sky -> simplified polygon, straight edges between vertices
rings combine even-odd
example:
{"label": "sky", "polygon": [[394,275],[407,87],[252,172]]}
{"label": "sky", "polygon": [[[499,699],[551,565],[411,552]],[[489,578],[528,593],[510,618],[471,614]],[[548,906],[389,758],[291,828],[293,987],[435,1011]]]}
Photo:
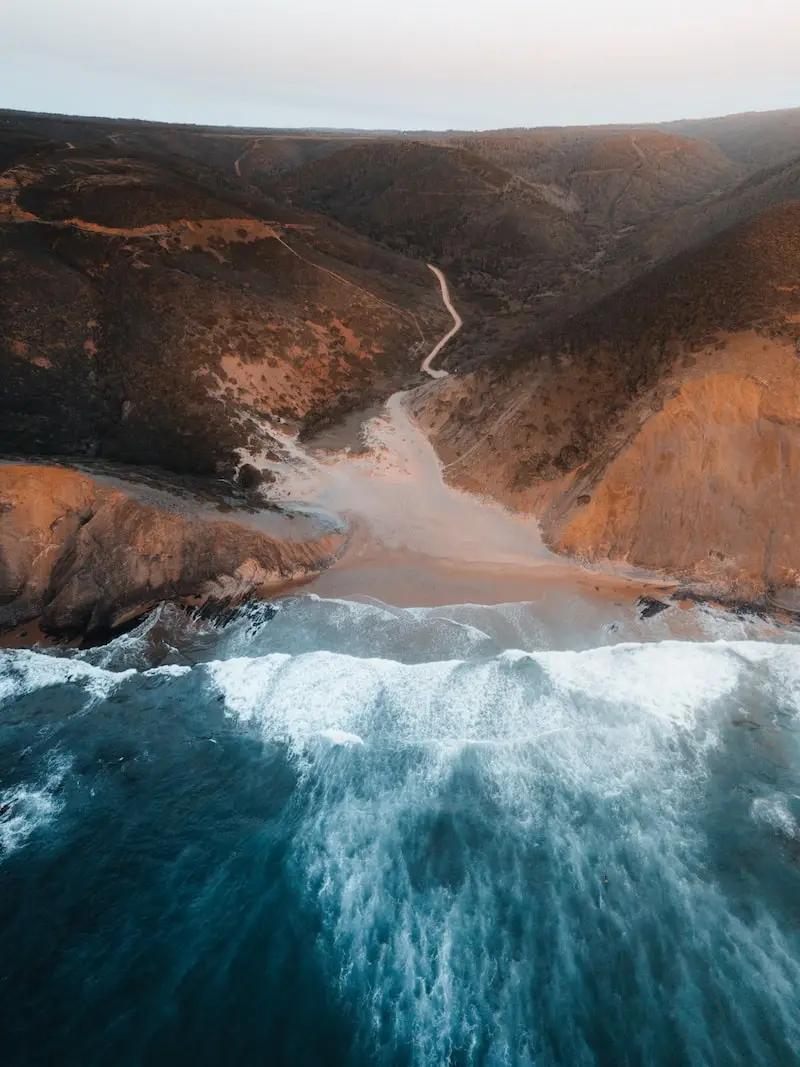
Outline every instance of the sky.
{"label": "sky", "polygon": [[800,0],[467,0],[224,0],[25,0],[7,5],[0,35],[0,108],[226,125],[403,129],[463,129],[653,121],[800,106]]}

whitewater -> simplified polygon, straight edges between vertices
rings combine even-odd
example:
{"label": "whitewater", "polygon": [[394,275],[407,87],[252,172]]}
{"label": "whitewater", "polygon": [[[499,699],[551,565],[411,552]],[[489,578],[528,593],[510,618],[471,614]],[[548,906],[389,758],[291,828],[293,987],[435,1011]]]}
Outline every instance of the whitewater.
{"label": "whitewater", "polygon": [[553,639],[547,623],[525,604],[421,609],[302,596],[243,610],[223,623],[193,620],[167,607],[103,648],[59,654],[0,652],[0,909],[3,943],[1,1015],[5,1063],[433,1065],[792,1064],[800,1051],[800,649],[792,632],[759,640],[762,623],[702,609],[702,639],[676,642],[659,619]]}

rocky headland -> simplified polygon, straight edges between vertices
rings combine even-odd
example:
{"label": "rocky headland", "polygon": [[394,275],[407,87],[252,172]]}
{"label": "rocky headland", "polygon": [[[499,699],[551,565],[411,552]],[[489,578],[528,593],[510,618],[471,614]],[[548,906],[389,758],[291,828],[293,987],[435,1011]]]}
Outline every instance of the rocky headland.
{"label": "rocky headland", "polygon": [[104,486],[90,476],[66,468],[26,465],[0,466],[0,631],[36,620],[45,634],[61,637],[107,635],[166,600],[182,602],[192,607],[235,604],[256,596],[271,596],[293,581],[313,575],[331,563],[346,542],[343,534],[332,532],[310,539],[276,538],[241,521],[155,507],[136,499],[134,493]]}

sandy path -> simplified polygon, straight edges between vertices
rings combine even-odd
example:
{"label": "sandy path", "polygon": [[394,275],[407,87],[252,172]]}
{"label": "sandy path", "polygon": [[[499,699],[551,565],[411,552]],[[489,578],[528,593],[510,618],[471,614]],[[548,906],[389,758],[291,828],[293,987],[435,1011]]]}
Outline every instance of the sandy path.
{"label": "sandy path", "polygon": [[7,218],[12,223],[29,223],[56,228],[70,228],[103,235],[131,238],[140,237],[161,237],[168,236],[172,231],[169,224],[151,224],[139,227],[131,227],[127,228],[106,226],[76,218],[59,219],[55,220],[43,219],[14,205],[4,205],[0,215],[3,221]]}
{"label": "sandy path", "polygon": [[630,142],[639,159],[643,163],[647,161],[647,157],[638,142],[636,135],[632,134],[630,136]]}
{"label": "sandy path", "polygon": [[429,268],[439,280],[443,302],[454,321],[454,326],[438,343],[422,363],[421,370],[432,378],[437,379],[448,376],[448,372],[442,369],[434,370],[430,365],[444,347],[459,331],[463,325],[463,321],[451,302],[447,282],[441,270],[431,264],[427,264]]}
{"label": "sandy path", "polygon": [[552,565],[555,558],[543,545],[535,518],[510,512],[500,505],[457,490],[445,482],[440,462],[430,442],[408,414],[404,401],[407,394],[398,392],[389,399],[384,410],[364,426],[365,450],[357,454],[309,452],[292,439],[270,427],[269,432],[285,457],[283,462],[270,461],[266,455],[245,457],[257,466],[271,468],[278,478],[269,495],[278,502],[290,502],[294,509],[345,517],[351,525],[363,531],[368,541],[391,552],[408,552],[444,561],[460,561],[475,564],[489,563],[534,569]]}
{"label": "sandy path", "polygon": [[246,142],[243,150],[240,156],[235,160],[234,165],[235,173],[240,179],[243,178],[241,170],[241,164],[248,154],[255,146],[256,142],[255,141],[251,143]]}

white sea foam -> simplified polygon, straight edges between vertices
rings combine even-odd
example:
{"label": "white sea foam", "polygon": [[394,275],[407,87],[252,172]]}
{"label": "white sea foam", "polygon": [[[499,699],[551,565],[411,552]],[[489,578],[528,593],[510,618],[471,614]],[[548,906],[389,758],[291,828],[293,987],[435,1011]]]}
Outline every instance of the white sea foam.
{"label": "white sea foam", "polygon": [[722,643],[708,645],[678,642],[664,642],[652,645],[625,644],[578,653],[561,652],[541,653],[536,657],[546,665],[549,675],[561,689],[572,694],[579,693],[588,698],[633,706],[665,718],[690,723],[699,707],[731,693],[739,679],[742,668],[735,655],[736,646]]}
{"label": "white sea foam", "polygon": [[114,671],[75,659],[27,650],[14,651],[0,651],[0,705],[46,688],[65,685],[78,686],[83,690],[91,702],[107,699],[121,684],[137,675],[144,677],[178,677],[190,671],[191,667],[187,665],[166,665],[140,672],[133,668]]}
{"label": "white sea foam", "polygon": [[788,797],[783,794],[775,794],[770,796],[757,798],[752,802],[751,810],[754,819],[769,826],[787,838],[800,841],[800,825],[789,809]]}
{"label": "white sea foam", "polygon": [[[690,1019],[700,1048],[715,1041],[713,1006],[705,1008],[707,967],[684,955],[687,938],[715,940],[714,995],[736,1000],[744,979],[770,994],[770,1009],[790,1033],[798,1034],[791,1014],[800,968],[771,917],[741,922],[703,868],[708,847],[696,816],[707,786],[716,719],[725,720],[740,682],[761,683],[765,661],[791,681],[781,698],[790,701],[798,650],[736,643],[693,645],[670,643],[551,653],[510,652],[482,661],[406,665],[321,653],[212,664],[208,669],[231,711],[297,747],[339,731],[359,735],[358,756],[322,766],[298,841],[297,874],[326,917],[322,937],[341,962],[337,978],[345,992],[366,1005],[372,1041],[405,1043],[413,1065],[446,1064],[454,1048],[472,1051],[463,1062],[540,1063],[535,1038],[523,1029],[533,1010],[542,1029],[557,1027],[567,1043],[579,1029],[559,1017],[605,949],[640,933],[635,990],[659,1014],[663,958],[685,959],[674,1005]],[[797,825],[781,797],[754,803],[753,815],[792,837]],[[671,919],[654,929],[648,911],[654,900],[667,902]],[[592,1062],[571,1046],[569,1062]]]}
{"label": "white sea foam", "polygon": [[114,688],[127,678],[137,673],[134,669],[115,673],[72,658],[54,656],[29,650],[0,652],[0,703],[52,686],[72,684],[81,686],[91,698],[99,700],[106,698]]}
{"label": "white sea foam", "polygon": [[[303,753],[321,738],[358,737],[357,756],[325,765],[318,776],[301,760],[303,771],[311,774],[315,799],[298,838],[298,874],[325,915],[324,935],[342,963],[337,979],[348,993],[365,999],[374,1040],[402,1040],[412,1048],[411,1062],[425,1066],[446,1062],[453,1047],[468,1048],[475,1034],[485,1042],[474,1061],[537,1063],[535,1050],[514,1036],[514,1020],[530,1018],[531,973],[557,959],[546,981],[575,982],[599,948],[586,942],[593,923],[623,933],[636,928],[642,905],[639,878],[669,901],[679,918],[673,931],[666,929],[654,957],[640,957],[639,988],[658,990],[658,954],[676,954],[680,929],[715,930],[727,948],[719,959],[718,985],[733,998],[744,965],[761,984],[769,977],[779,1011],[789,1002],[780,990],[800,979],[800,969],[784,952],[777,966],[769,948],[784,942],[767,918],[752,927],[731,916],[719,889],[698,874],[705,846],[694,816],[709,774],[708,760],[739,683],[755,679],[766,659],[793,677],[799,652],[782,646],[754,648],[746,643],[698,645],[667,643],[566,652],[509,652],[483,660],[406,664],[318,652],[218,662],[205,667],[231,712]],[[685,975],[685,996],[701,998],[701,972]],[[537,946],[538,957],[521,961],[518,945]],[[507,929],[504,918],[510,900],[517,927]],[[542,1000],[558,1004],[561,994],[556,989]],[[781,808],[782,832],[792,830]]]}
{"label": "white sea foam", "polygon": [[70,761],[64,757],[54,757],[49,760],[43,776],[39,780],[20,783],[0,792],[0,859],[24,846],[33,834],[53,821],[64,806],[64,801],[57,793],[70,767]]}
{"label": "white sea foam", "polygon": [[141,673],[146,677],[152,677],[175,678],[184,676],[192,671],[191,665],[179,664],[166,664],[156,668],[151,668]]}
{"label": "white sea foam", "polygon": [[258,719],[266,730],[298,743],[325,730],[354,732],[368,741],[390,738],[401,743],[518,742],[533,739],[575,717],[576,700],[583,709],[592,702],[614,706],[617,717],[627,711],[642,712],[683,727],[693,727],[698,712],[733,692],[744,673],[768,664],[773,686],[780,686],[783,699],[800,709],[800,648],[739,642],[706,644],[667,642],[645,645],[619,645],[578,652],[507,652],[485,660],[453,660],[409,665],[386,659],[365,659],[329,652],[314,652],[293,656],[283,653],[213,662],[205,666],[230,711],[243,719]]}
{"label": "white sea foam", "polygon": [[776,645],[764,642],[739,642],[732,646],[738,655],[751,664],[759,667],[759,681],[762,686],[780,706],[787,707],[800,716],[800,645]]}
{"label": "white sea foam", "polygon": [[363,739],[358,735],[342,730],[330,729],[321,731],[320,736],[335,746],[358,745],[363,745]]}

